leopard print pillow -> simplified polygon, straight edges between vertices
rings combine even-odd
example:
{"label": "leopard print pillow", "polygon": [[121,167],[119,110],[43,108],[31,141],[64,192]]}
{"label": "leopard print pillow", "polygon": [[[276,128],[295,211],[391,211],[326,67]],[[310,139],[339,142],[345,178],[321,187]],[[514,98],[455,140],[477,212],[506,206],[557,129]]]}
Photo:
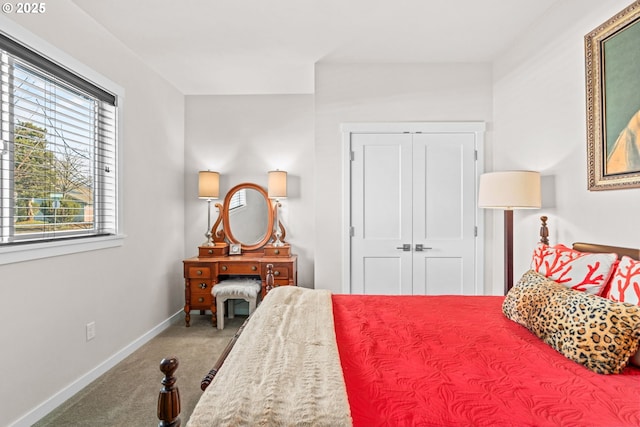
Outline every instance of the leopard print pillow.
{"label": "leopard print pillow", "polygon": [[631,356],[637,351],[640,344],[640,307],[632,304],[616,302],[582,292],[569,289],[553,281],[530,269],[508,293],[501,308],[506,317],[524,326],[545,342],[568,358],[583,365],[594,372],[605,374],[620,373],[627,365]]}

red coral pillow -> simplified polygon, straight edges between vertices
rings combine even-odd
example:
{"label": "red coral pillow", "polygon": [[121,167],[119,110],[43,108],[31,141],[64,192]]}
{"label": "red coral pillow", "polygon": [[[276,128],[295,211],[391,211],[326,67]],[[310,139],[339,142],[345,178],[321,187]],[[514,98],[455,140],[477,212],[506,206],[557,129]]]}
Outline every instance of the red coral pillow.
{"label": "red coral pillow", "polygon": [[539,243],[534,251],[531,268],[537,272],[568,288],[585,292],[588,294],[601,295],[604,287],[613,272],[613,266],[617,259],[617,255],[613,253],[588,253],[576,251],[563,245],[557,245],[552,247]]}
{"label": "red coral pillow", "polygon": [[[610,287],[607,296],[609,299],[620,302],[625,302],[640,305],[640,261],[636,261],[629,257],[623,255],[612,278],[609,283]],[[630,362],[636,366],[640,367],[640,350],[636,354],[631,357]]]}
{"label": "red coral pillow", "polygon": [[615,272],[611,281],[611,286],[607,297],[615,301],[630,303],[640,305],[640,261],[637,261],[627,256],[623,256]]}

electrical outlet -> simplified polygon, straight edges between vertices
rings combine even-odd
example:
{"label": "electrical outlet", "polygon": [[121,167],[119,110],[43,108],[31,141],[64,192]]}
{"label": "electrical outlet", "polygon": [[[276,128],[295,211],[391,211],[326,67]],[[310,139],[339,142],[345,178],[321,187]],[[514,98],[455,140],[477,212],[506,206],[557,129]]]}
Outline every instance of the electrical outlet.
{"label": "electrical outlet", "polygon": [[92,340],[96,335],[96,329],[95,322],[91,322],[86,325],[86,337],[87,341]]}

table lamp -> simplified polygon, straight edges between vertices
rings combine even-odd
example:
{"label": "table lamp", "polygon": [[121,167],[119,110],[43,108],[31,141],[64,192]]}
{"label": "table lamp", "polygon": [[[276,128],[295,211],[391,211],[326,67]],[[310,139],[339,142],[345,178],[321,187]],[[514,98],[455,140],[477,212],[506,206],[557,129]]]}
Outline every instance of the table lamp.
{"label": "table lamp", "polygon": [[205,235],[207,239],[201,246],[214,246],[214,243],[212,239],[210,207],[211,200],[219,198],[219,173],[211,171],[199,171],[198,192],[198,197],[201,199],[206,199],[208,206],[208,222],[207,231]]}
{"label": "table lamp", "polygon": [[287,171],[274,170],[276,171],[268,171],[268,196],[270,199],[274,199],[274,207],[275,217],[274,221],[275,233],[275,240],[272,246],[282,246],[285,244],[281,241],[282,233],[278,218],[278,207],[281,207],[279,200],[287,197]]}

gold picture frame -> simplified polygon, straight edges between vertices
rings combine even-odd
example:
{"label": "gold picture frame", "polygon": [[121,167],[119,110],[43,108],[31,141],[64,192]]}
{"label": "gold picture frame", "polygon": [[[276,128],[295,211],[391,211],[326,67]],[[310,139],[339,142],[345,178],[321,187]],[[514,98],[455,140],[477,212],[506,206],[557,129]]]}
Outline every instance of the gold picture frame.
{"label": "gold picture frame", "polygon": [[586,99],[587,129],[588,188],[592,191],[632,188],[640,188],[640,0],[637,0],[601,25],[585,36]]}

